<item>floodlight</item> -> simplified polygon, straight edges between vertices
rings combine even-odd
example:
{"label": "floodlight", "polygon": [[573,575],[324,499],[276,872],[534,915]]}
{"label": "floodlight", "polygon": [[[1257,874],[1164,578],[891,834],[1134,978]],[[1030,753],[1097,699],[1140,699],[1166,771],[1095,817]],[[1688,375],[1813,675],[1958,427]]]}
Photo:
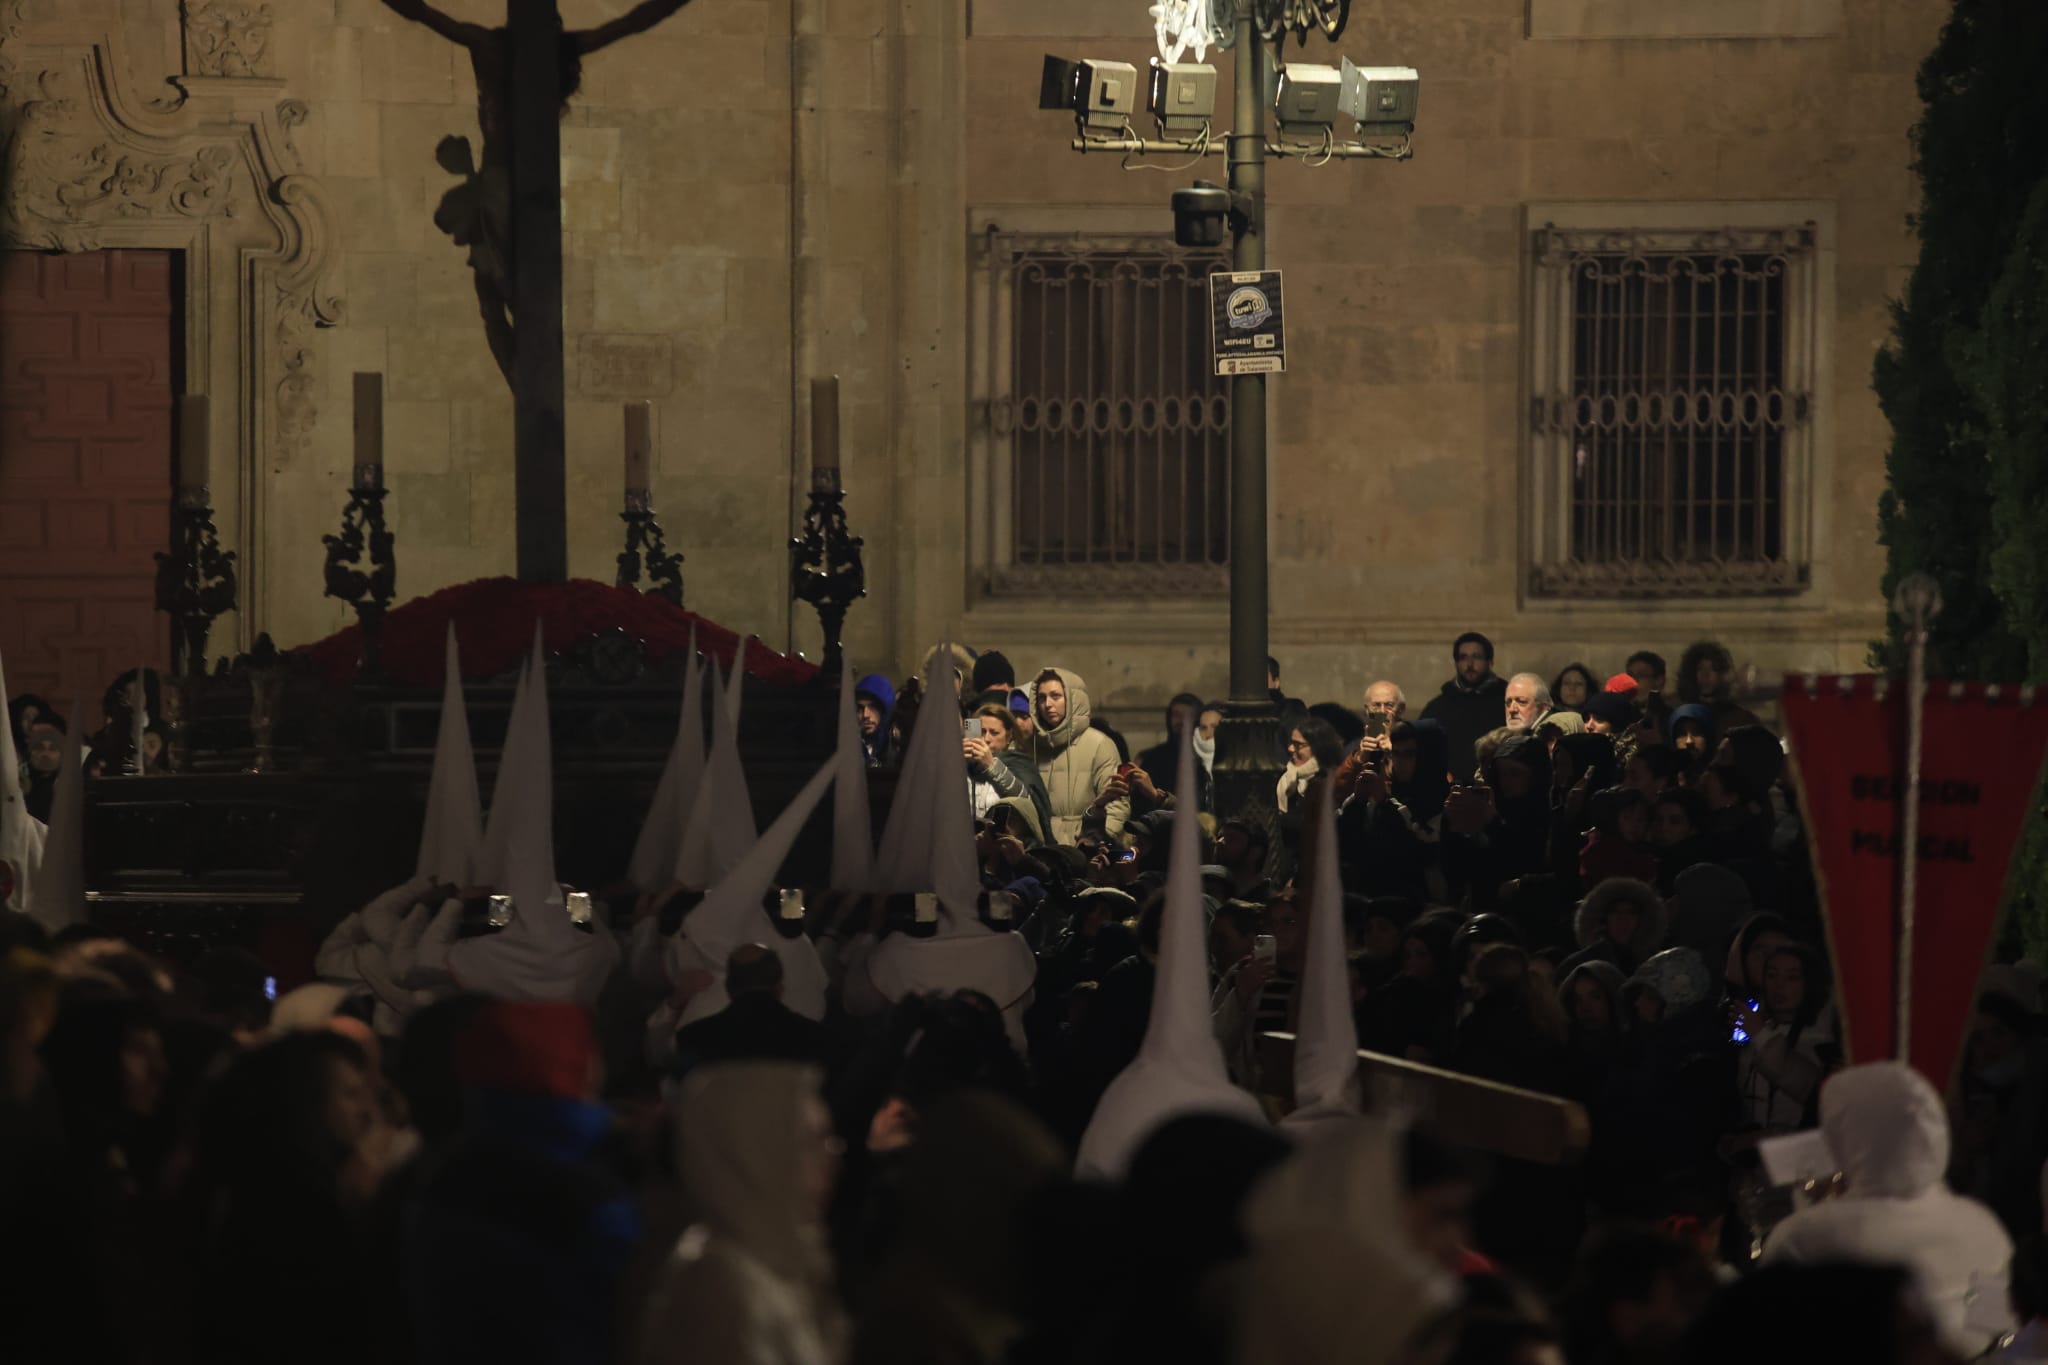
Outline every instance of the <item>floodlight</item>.
{"label": "floodlight", "polygon": [[1208,128],[1213,115],[1217,90],[1217,73],[1214,67],[1199,64],[1165,63],[1154,57],[1151,62],[1147,105],[1163,135],[1196,135]]}
{"label": "floodlight", "polygon": [[1312,132],[1332,128],[1339,111],[1342,77],[1337,67],[1292,62],[1281,71],[1275,101],[1278,122],[1283,130]]}
{"label": "floodlight", "polygon": [[1346,59],[1342,62],[1340,104],[1343,112],[1356,120],[1361,136],[1404,136],[1412,131],[1417,112],[1419,89],[1419,72],[1413,67],[1358,67]]}
{"label": "floodlight", "polygon": [[1079,63],[1079,81],[1075,93],[1074,111],[1082,129],[1114,132],[1123,129],[1136,107],[1138,80],[1136,66],[1125,62],[1084,60]]}
{"label": "floodlight", "polygon": [[1044,57],[1039,109],[1065,111],[1074,108],[1079,76],[1079,63],[1049,53]]}

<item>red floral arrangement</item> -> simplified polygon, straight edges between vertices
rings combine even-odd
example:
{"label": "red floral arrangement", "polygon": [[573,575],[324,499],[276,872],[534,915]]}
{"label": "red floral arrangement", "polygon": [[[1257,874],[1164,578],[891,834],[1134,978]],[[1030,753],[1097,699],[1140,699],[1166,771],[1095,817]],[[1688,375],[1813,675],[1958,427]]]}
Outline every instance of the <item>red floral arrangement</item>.
{"label": "red floral arrangement", "polygon": [[[453,621],[465,676],[477,680],[502,676],[517,667],[531,648],[536,620],[540,622],[544,648],[551,653],[566,652],[592,636],[616,628],[641,641],[650,660],[686,652],[694,629],[697,649],[729,669],[742,640],[737,633],[655,596],[587,579],[545,585],[500,576],[455,585],[389,610],[382,627],[384,675],[395,684],[439,687],[444,681],[445,635]],[[362,648],[361,626],[357,624],[297,651],[336,685],[346,684],[355,675]],[[747,637],[746,673],[771,684],[796,685],[816,675],[816,665],[774,652],[754,637]]]}

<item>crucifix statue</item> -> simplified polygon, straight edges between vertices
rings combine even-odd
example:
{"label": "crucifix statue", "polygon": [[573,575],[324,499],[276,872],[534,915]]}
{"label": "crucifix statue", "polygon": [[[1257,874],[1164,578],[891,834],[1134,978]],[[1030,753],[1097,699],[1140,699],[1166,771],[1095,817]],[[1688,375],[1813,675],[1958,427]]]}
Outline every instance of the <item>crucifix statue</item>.
{"label": "crucifix statue", "polygon": [[468,51],[477,83],[482,152],[473,158],[465,138],[446,138],[436,153],[441,164],[465,179],[446,195],[435,215],[436,225],[467,249],[487,339],[514,396],[518,577],[529,581],[560,582],[567,577],[563,361],[560,118],[580,84],[582,58],[628,36],[648,30],[680,9],[689,0],[642,0],[621,17],[587,30],[566,31],[555,0],[506,0],[506,23],[496,28],[454,19],[423,0],[382,0],[394,13],[424,25]]}

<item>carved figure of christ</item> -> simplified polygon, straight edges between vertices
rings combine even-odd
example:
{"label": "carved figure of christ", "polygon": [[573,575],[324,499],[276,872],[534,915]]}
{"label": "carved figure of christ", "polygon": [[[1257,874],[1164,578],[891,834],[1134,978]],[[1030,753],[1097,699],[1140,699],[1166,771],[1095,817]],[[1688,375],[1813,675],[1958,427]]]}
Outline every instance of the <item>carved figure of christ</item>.
{"label": "carved figure of christ", "polygon": [[587,30],[565,31],[555,0],[506,0],[506,23],[498,28],[456,19],[423,0],[382,0],[395,14],[423,25],[467,50],[475,73],[483,148],[472,161],[465,139],[445,138],[436,154],[442,166],[466,178],[445,196],[435,215],[436,225],[467,249],[488,344],[512,391],[515,408],[515,494],[518,575],[526,581],[561,582],[567,577],[563,374],[560,117],[580,84],[583,57],[649,29],[677,12],[689,0],[643,0],[616,19]]}

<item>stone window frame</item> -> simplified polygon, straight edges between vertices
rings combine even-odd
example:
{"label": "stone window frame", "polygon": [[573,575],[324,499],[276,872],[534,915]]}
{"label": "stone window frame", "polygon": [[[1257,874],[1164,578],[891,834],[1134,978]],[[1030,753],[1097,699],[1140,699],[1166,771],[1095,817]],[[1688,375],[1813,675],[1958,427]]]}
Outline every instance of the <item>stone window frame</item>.
{"label": "stone window frame", "polygon": [[1847,33],[1844,0],[1528,0],[1526,36],[1534,40],[1820,38],[1842,37]]}
{"label": "stone window frame", "polygon": [[1119,564],[1032,567],[1013,564],[1012,524],[1002,495],[1009,483],[1007,442],[998,434],[992,409],[1004,399],[1008,361],[1003,345],[1008,304],[986,257],[992,233],[1069,237],[1085,248],[1113,250],[1119,242],[1150,238],[1171,245],[1171,220],[1156,209],[1017,205],[977,207],[968,214],[968,321],[967,596],[970,607],[1027,609],[1036,604],[1071,600],[1075,593],[1169,605],[1179,603],[1210,610],[1228,590],[1228,563],[1204,566]]}
{"label": "stone window frame", "polygon": [[[1836,215],[1833,201],[1715,201],[1644,203],[1606,201],[1525,204],[1522,261],[1527,276],[1524,293],[1523,552],[1522,596],[1525,604],[1638,612],[1645,598],[1668,604],[1749,599],[1782,600],[1811,594],[1815,566],[1826,562],[1827,507],[1817,492],[1831,487],[1834,459],[1833,441]],[[1566,384],[1572,321],[1556,267],[1543,262],[1545,229],[1690,236],[1720,230],[1789,230],[1811,228],[1813,241],[1786,290],[1788,314],[1786,390],[1803,396],[1804,418],[1785,440],[1782,499],[1783,559],[1789,572],[1773,580],[1736,574],[1718,583],[1703,575],[1684,575],[1664,582],[1591,582],[1571,569],[1571,484],[1568,463],[1559,459],[1537,411],[1543,396]]]}

